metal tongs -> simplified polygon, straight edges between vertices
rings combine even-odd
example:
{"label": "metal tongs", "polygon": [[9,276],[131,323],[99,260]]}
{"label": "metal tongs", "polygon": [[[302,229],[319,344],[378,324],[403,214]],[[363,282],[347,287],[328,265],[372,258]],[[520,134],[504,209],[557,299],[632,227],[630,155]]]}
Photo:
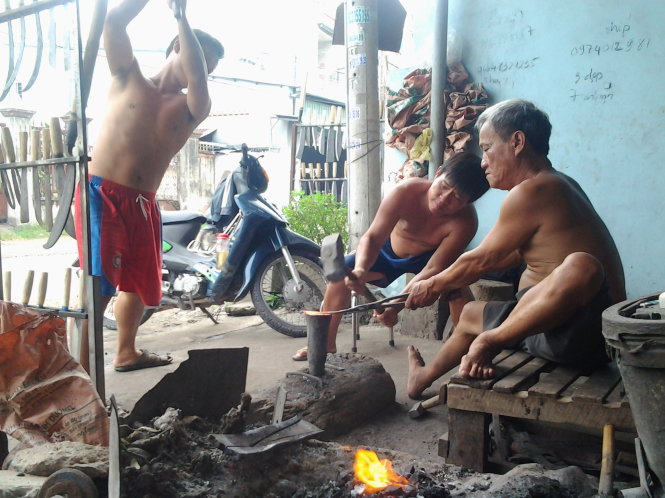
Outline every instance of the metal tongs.
{"label": "metal tongs", "polygon": [[346,309],[331,311],[326,311],[326,313],[355,313],[378,309],[383,309],[391,307],[404,306],[404,301],[401,301],[393,303],[388,302],[396,299],[400,299],[408,297],[409,293],[399,294],[400,295],[391,296],[375,301],[354,306]]}

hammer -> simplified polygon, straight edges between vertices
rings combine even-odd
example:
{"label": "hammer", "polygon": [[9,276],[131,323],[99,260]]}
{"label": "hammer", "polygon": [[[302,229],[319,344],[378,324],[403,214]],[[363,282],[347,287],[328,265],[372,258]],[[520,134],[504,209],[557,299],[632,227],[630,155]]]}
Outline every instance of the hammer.
{"label": "hammer", "polygon": [[437,395],[433,397],[423,401],[419,401],[412,406],[408,413],[409,417],[413,419],[417,419],[423,416],[429,408],[431,408],[440,404],[440,397],[441,396]]}
{"label": "hammer", "polygon": [[[338,232],[327,236],[322,240],[321,249],[321,259],[323,266],[324,275],[329,282],[338,282],[344,279],[345,276],[353,281],[357,281],[357,277],[352,273],[351,269],[346,266],[344,260],[344,249],[342,239]],[[363,286],[363,290],[362,294],[369,302],[373,302],[375,298],[366,286]]]}

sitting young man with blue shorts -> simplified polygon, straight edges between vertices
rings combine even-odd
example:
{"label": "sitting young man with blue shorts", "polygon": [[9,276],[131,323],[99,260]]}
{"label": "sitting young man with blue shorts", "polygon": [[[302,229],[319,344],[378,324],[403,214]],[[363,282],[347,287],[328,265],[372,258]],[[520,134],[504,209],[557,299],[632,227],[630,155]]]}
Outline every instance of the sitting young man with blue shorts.
{"label": "sitting young man with blue shorts", "polygon": [[[383,288],[405,273],[417,274],[401,292],[409,292],[410,287],[416,282],[434,275],[446,268],[462,253],[477,231],[477,215],[472,203],[490,189],[478,158],[473,154],[465,152],[453,157],[437,170],[436,179],[413,178],[400,183],[381,203],[372,224],[360,240],[355,254],[346,256],[345,261],[357,278],[356,282],[349,280],[329,283],[324,298],[323,311],[333,311],[348,307],[352,290],[359,292],[366,282]],[[336,352],[336,337],[341,315],[333,314],[328,334],[327,352]],[[375,315],[381,323],[392,327],[397,321],[397,311],[391,307]],[[452,320],[456,320],[468,298],[461,296],[449,302]],[[297,361],[307,360],[307,348],[301,348],[292,358]]]}

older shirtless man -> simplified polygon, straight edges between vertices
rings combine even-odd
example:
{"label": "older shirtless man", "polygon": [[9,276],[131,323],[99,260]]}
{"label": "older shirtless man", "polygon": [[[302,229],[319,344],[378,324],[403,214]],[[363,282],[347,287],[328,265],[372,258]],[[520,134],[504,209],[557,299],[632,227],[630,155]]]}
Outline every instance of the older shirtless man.
{"label": "older shirtless man", "polygon": [[[472,204],[490,188],[480,166],[480,159],[474,154],[464,152],[453,157],[438,169],[434,180],[415,178],[400,183],[381,203],[374,220],[359,242],[356,253],[345,257],[345,263],[357,277],[356,283],[347,278],[344,282],[329,283],[324,298],[323,310],[337,310],[348,307],[351,290],[361,291],[361,286],[368,282],[383,288],[404,273],[417,274],[402,292],[409,292],[414,283],[432,276],[444,269],[462,253],[477,231],[477,216]],[[333,314],[329,330],[327,347],[328,352],[336,352],[336,337],[341,315]],[[389,308],[376,316],[383,323],[391,327],[397,320],[397,310]],[[452,319],[456,321],[463,304],[467,301],[465,293],[450,302]],[[293,360],[307,360],[307,349],[297,350]]]}
{"label": "older shirtless man", "polygon": [[[161,220],[155,194],[171,159],[186,142],[198,124],[208,115],[211,105],[206,78],[223,56],[224,50],[220,42],[206,33],[191,28],[186,17],[186,0],[169,1],[178,24],[178,34],[168,49],[166,63],[156,75],[147,78],[142,74],[133,52],[126,28],[145,6],[149,0],[123,0],[107,14],[104,30],[104,45],[112,79],[108,100],[108,108],[89,168],[90,230],[93,264],[91,273],[102,276],[103,309],[115,293],[119,291],[114,310],[118,328],[118,339],[114,366],[117,371],[127,371],[167,364],[172,360],[135,348],[137,331],[145,306],[157,306],[161,298]],[[77,233],[80,234],[80,202],[77,197]]]}
{"label": "older shirtless man", "polygon": [[489,271],[516,266],[523,261],[526,265],[515,302],[471,302],[464,306],[459,322],[451,338],[443,344],[432,362],[426,365],[418,351],[409,346],[409,375],[407,389],[408,395],[415,399],[437,378],[458,364],[462,375],[486,379],[493,375],[492,359],[504,347],[516,347],[549,360],[592,367],[607,361],[601,330],[601,313],[607,307],[626,298],[622,263],[611,235],[580,186],[568,176],[554,169],[548,157],[551,126],[546,114],[529,102],[522,100],[508,100],[492,106],[483,113],[477,123],[480,147],[483,152],[483,167],[491,187],[509,191],[502,205],[497,223],[477,247],[463,254],[443,272],[413,285],[405,306],[413,308],[429,305],[440,296],[472,283]]}

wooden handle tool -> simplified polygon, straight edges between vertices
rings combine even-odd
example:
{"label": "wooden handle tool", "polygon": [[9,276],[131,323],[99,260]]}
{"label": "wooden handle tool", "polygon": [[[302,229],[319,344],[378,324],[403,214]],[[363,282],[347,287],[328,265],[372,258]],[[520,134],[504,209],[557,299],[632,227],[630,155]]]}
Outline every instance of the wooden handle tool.
{"label": "wooden handle tool", "polygon": [[69,307],[71,287],[71,277],[72,271],[71,266],[65,269],[64,281],[63,298],[63,303],[61,307],[61,311],[68,311]]}
{"label": "wooden handle tool", "polygon": [[5,301],[11,301],[11,271],[4,271],[3,274],[3,297]]}
{"label": "wooden handle tool", "polygon": [[38,288],[37,306],[43,309],[47,289],[48,281],[48,272],[41,272],[40,277]]}
{"label": "wooden handle tool", "polygon": [[26,276],[23,289],[22,299],[21,303],[25,306],[27,306],[31,295],[34,277],[34,270],[29,270]]}

